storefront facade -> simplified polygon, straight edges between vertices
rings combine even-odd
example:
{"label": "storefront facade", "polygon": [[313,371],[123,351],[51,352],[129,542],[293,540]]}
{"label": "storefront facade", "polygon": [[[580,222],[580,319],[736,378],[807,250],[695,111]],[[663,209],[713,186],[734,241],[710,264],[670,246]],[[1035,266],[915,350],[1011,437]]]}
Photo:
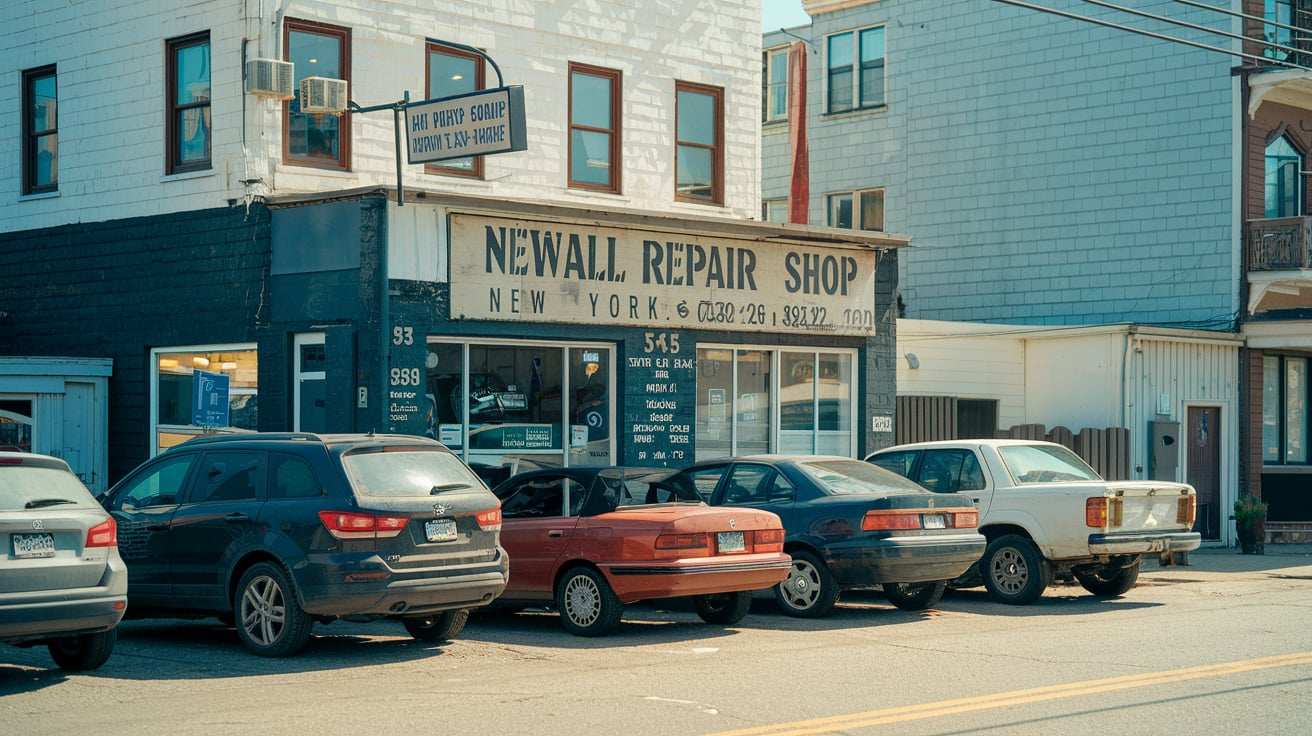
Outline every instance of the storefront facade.
{"label": "storefront facade", "polygon": [[381,191],[341,197],[272,201],[272,322],[261,331],[259,357],[260,427],[316,431],[382,431],[435,436],[494,479],[529,467],[614,464],[675,467],[708,457],[765,452],[856,454],[890,443],[895,391],[891,306],[900,237],[717,219],[600,211],[429,195],[398,206]]}

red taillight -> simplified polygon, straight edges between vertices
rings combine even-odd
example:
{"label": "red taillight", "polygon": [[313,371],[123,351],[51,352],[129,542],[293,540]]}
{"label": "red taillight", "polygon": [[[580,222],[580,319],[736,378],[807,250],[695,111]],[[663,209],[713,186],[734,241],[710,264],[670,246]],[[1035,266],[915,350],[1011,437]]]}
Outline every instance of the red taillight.
{"label": "red taillight", "polygon": [[340,539],[388,538],[397,536],[409,521],[407,517],[377,516],[352,512],[320,511],[319,516],[322,522],[333,536]]}
{"label": "red taillight", "polygon": [[496,508],[476,513],[476,517],[480,528],[484,531],[496,531],[501,529],[502,525],[502,512],[499,506]]}
{"label": "red taillight", "polygon": [[1106,526],[1107,518],[1108,499],[1104,497],[1086,498],[1086,526],[1093,528],[1102,528]]}
{"label": "red taillight", "polygon": [[955,511],[950,513],[953,528],[965,529],[978,527],[978,510],[969,510],[967,511]]}
{"label": "red taillight", "polygon": [[708,549],[709,545],[709,536],[704,533],[695,533],[691,534],[671,534],[658,536],[655,542],[655,549],[662,550]]}
{"label": "red taillight", "polygon": [[784,529],[769,529],[757,530],[752,533],[752,552],[759,553],[782,552],[784,543],[785,535]]}
{"label": "red taillight", "polygon": [[85,547],[89,548],[98,547],[113,547],[117,546],[116,532],[116,521],[112,518],[108,518],[104,522],[89,529],[86,537]]}
{"label": "red taillight", "polygon": [[883,531],[921,529],[921,513],[918,509],[913,511],[899,510],[873,510],[867,512],[862,519],[862,531]]}

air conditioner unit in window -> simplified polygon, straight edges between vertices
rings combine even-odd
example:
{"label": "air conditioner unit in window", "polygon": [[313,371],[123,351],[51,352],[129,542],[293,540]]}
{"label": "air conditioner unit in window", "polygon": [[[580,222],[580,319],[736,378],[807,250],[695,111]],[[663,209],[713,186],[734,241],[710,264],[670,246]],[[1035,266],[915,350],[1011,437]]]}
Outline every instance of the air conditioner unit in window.
{"label": "air conditioner unit in window", "polygon": [[300,112],[310,114],[329,114],[338,115],[346,111],[349,104],[346,80],[320,77],[306,77],[300,81]]}
{"label": "air conditioner unit in window", "polygon": [[294,63],[269,59],[257,58],[248,60],[246,64],[246,92],[260,97],[287,100],[295,97],[294,70]]}

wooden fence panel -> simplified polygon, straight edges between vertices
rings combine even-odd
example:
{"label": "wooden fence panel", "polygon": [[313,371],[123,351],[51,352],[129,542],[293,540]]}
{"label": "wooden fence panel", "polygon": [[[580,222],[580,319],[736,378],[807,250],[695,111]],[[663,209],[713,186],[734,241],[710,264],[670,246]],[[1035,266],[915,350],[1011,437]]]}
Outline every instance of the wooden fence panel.
{"label": "wooden fence panel", "polygon": [[896,439],[897,444],[915,442],[957,439],[957,397],[945,396],[897,396],[895,415]]}
{"label": "wooden fence panel", "polygon": [[1109,428],[1100,430],[1087,428],[1080,431],[1076,438],[1074,450],[1107,480],[1124,480],[1130,478],[1130,431],[1124,428]]}

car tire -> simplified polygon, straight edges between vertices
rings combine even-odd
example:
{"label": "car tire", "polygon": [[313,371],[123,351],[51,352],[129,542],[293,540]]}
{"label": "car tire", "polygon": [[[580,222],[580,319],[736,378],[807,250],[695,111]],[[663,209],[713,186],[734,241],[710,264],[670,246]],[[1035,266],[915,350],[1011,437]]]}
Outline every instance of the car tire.
{"label": "car tire", "polygon": [[947,588],[947,581],[932,581],[921,583],[886,583],[882,586],[886,598],[899,609],[915,611],[925,610],[939,601]]}
{"label": "car tire", "polygon": [[111,629],[106,631],[88,634],[83,634],[51,641],[47,647],[52,658],[58,667],[65,670],[78,671],[97,669],[107,661],[111,654],[116,641],[116,629]]}
{"label": "car tire", "polygon": [[811,552],[799,551],[792,553],[793,561],[788,577],[774,588],[776,602],[786,615],[803,618],[819,618],[829,615],[838,601],[839,593],[837,582],[822,560]]}
{"label": "car tire", "polygon": [[741,621],[750,611],[753,596],[751,591],[741,591],[728,593],[710,594],[693,596],[693,606],[699,617],[706,623],[721,625],[732,625]]}
{"label": "car tire", "polygon": [[1141,559],[1136,559],[1133,564],[1126,566],[1111,564],[1081,569],[1073,571],[1074,577],[1088,592],[1101,597],[1112,597],[1122,595],[1133,587],[1137,582],[1141,567]]}
{"label": "car tire", "polygon": [[1043,557],[1030,539],[1015,533],[999,537],[988,544],[980,565],[986,589],[994,600],[1011,605],[1024,605],[1032,603],[1041,596],[1051,580],[1051,566]]}
{"label": "car tire", "polygon": [[294,655],[304,648],[310,638],[313,621],[297,602],[296,594],[288,574],[281,565],[269,562],[261,562],[253,565],[242,575],[234,596],[233,606],[238,636],[247,649],[259,656],[277,658]]}
{"label": "car tire", "polygon": [[605,635],[618,626],[624,607],[599,571],[586,567],[577,567],[567,571],[562,577],[555,592],[555,602],[565,628],[571,633],[579,636],[592,637]]}
{"label": "car tire", "polygon": [[428,642],[440,642],[452,640],[462,631],[468,621],[469,610],[455,610],[430,614],[426,616],[403,617],[402,622],[409,635],[418,640]]}

